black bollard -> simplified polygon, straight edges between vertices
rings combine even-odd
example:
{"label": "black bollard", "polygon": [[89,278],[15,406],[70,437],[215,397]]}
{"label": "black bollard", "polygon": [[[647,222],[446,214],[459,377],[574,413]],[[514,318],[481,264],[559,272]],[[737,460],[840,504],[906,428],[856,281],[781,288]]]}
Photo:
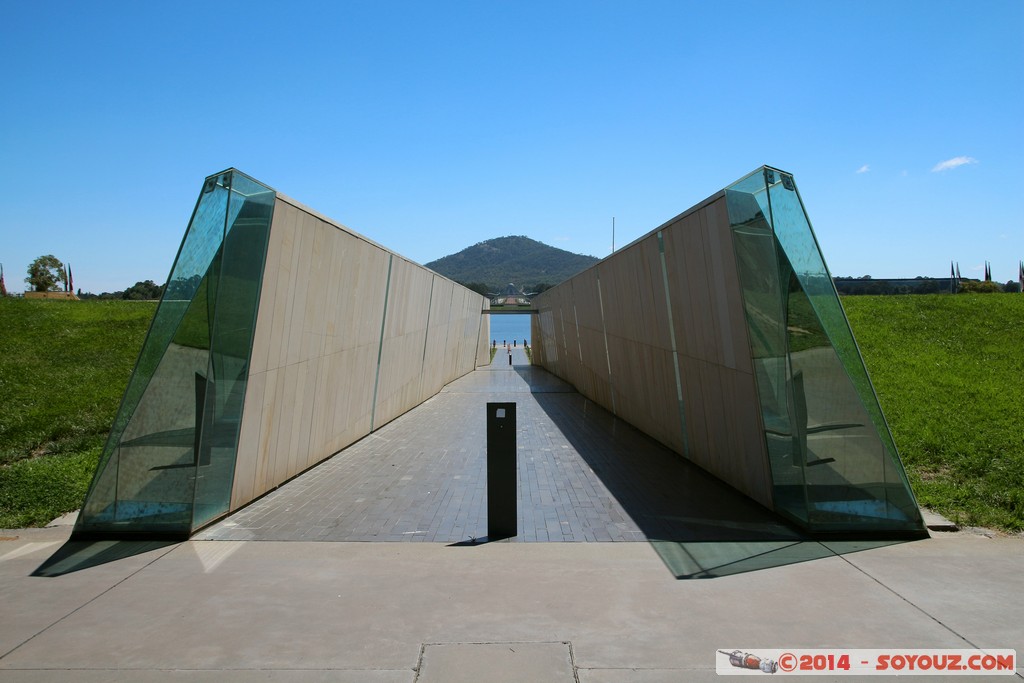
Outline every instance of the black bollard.
{"label": "black bollard", "polygon": [[487,405],[487,502],[488,536],[490,540],[517,536],[517,468],[516,445],[516,403],[489,403]]}

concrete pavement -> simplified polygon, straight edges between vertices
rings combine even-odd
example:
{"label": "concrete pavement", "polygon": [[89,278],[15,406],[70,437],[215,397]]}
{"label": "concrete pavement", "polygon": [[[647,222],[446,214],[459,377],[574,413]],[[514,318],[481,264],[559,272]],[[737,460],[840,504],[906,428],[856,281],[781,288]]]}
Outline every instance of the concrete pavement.
{"label": "concrete pavement", "polygon": [[[692,525],[659,526],[644,515],[660,515],[665,509],[629,501],[629,485],[615,482],[623,473],[600,472],[581,478],[592,486],[594,501],[621,492],[627,503],[617,503],[648,541],[510,542],[463,544],[446,535],[443,542],[368,542],[300,540],[302,531],[262,540],[259,525],[250,525],[246,539],[225,540],[244,526],[231,518],[187,543],[68,543],[69,526],[0,532],[0,681],[315,681],[368,682],[551,681],[650,683],[716,680],[715,650],[796,648],[1012,648],[1024,654],[1024,539],[956,532],[908,543],[818,543],[801,539],[777,522],[744,509],[717,526],[697,494],[680,514]],[[527,372],[495,369],[473,373],[455,395],[518,393],[517,401],[544,400],[543,379],[533,378],[519,391]],[[566,456],[557,461],[574,477],[586,469]],[[581,417],[566,407],[569,417],[551,419],[562,427]],[[281,508],[264,510],[265,520],[284,519]],[[541,517],[556,505],[538,501]],[[686,479],[696,490],[705,487],[703,479]],[[303,519],[324,519],[322,512],[308,512]],[[553,390],[558,401],[572,395]],[[603,432],[600,440],[617,443]]]}
{"label": "concrete pavement", "polygon": [[249,541],[193,541],[161,547],[99,550],[117,558],[91,567],[85,553],[49,570],[55,576],[32,576],[68,538],[65,528],[14,532],[18,539],[0,541],[0,681],[426,681],[463,680],[446,671],[490,672],[480,680],[561,681],[640,683],[715,680],[715,650],[739,648],[1011,648],[1024,652],[1020,569],[1024,562],[1024,542],[960,533],[700,581],[675,579],[648,543],[494,543],[468,547],[433,543],[344,543]]}

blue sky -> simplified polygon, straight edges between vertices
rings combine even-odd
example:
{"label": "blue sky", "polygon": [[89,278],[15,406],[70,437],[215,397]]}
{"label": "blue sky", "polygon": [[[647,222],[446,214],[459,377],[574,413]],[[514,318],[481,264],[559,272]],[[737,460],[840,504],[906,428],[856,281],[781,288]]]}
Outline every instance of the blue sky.
{"label": "blue sky", "polygon": [[951,258],[966,276],[980,277],[986,259],[1001,283],[1015,277],[1024,252],[1024,219],[1020,208],[1024,175],[1024,6],[1022,0],[813,2],[542,2],[493,0],[432,2],[69,2],[0,0],[0,256],[9,289],[20,290],[31,259],[50,252],[73,265],[76,286],[95,293],[123,289],[141,280],[165,281],[205,175],[233,166],[421,264],[492,237],[522,234],[574,252],[605,256],[610,251],[612,216],[621,247],[764,163],[793,172],[833,275],[946,276]]}

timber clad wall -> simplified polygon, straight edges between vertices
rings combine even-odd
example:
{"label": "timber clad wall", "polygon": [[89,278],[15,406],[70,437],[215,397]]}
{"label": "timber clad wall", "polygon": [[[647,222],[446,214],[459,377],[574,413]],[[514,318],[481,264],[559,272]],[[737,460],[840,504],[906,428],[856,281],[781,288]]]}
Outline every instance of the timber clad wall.
{"label": "timber clad wall", "polygon": [[729,222],[724,193],[720,193],[568,281],[534,298],[539,314],[533,318],[534,362],[573,384],[584,395],[769,508],[773,507],[772,487]]}
{"label": "timber clad wall", "polygon": [[347,230],[278,193],[275,203],[252,350],[230,507],[236,509],[328,457],[437,393],[445,384],[489,361],[487,316],[480,315],[488,300]]}

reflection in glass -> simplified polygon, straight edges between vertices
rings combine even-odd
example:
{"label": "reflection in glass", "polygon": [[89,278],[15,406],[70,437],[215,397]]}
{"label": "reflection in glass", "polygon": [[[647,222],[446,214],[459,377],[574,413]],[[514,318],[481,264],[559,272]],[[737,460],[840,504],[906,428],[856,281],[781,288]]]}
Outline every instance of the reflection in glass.
{"label": "reflection in glass", "polygon": [[274,191],[231,169],[206,180],[110,434],[76,527],[76,533],[138,532],[183,536],[227,510],[253,330],[274,198]]}
{"label": "reflection in glass", "polygon": [[866,530],[919,531],[922,527],[918,509],[858,350],[791,175],[765,167],[727,188],[726,195],[772,475],[776,509],[814,531]]}

